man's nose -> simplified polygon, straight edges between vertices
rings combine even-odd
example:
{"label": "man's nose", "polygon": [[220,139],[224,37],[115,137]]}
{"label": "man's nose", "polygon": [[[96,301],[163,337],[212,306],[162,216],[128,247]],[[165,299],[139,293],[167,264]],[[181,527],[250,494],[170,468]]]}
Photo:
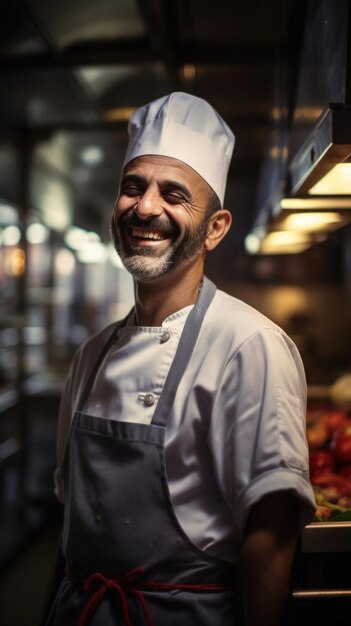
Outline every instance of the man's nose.
{"label": "man's nose", "polygon": [[161,203],[161,199],[157,191],[153,189],[147,189],[140,197],[138,201],[135,206],[135,213],[142,219],[149,219],[153,217],[158,217],[163,211]]}

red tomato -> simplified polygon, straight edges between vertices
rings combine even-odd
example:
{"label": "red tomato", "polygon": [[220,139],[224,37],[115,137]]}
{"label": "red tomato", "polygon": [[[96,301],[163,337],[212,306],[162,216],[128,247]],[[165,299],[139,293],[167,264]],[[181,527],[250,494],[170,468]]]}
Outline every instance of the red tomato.
{"label": "red tomato", "polygon": [[309,459],[310,474],[313,476],[317,474],[322,472],[329,471],[333,472],[335,468],[334,458],[332,452],[329,450],[315,450],[310,452]]}
{"label": "red tomato", "polygon": [[345,477],[351,480],[351,465],[347,465],[347,466],[342,467],[340,471],[340,474]]}
{"label": "red tomato", "polygon": [[328,487],[333,487],[337,490],[340,495],[346,494],[346,495],[351,493],[351,480],[350,480],[343,476],[329,471],[326,471],[315,474],[311,479],[311,483],[315,486]]}
{"label": "red tomato", "polygon": [[335,438],[332,443],[333,450],[335,458],[342,464],[351,464],[351,426],[346,427],[341,429],[336,433]]}
{"label": "red tomato", "polygon": [[326,414],[328,427],[332,433],[344,426],[351,425],[351,421],[346,411],[338,410],[340,411],[328,411]]}

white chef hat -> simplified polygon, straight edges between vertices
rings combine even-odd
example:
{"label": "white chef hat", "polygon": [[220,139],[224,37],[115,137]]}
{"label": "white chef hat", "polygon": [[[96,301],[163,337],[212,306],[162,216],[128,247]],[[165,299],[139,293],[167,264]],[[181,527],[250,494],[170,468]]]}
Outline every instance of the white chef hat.
{"label": "white chef hat", "polygon": [[233,133],[217,112],[204,99],[182,92],[175,92],[145,105],[134,112],[130,119],[128,127],[129,139],[124,165],[140,155],[156,155],[173,157],[192,167],[214,190],[223,205],[227,176],[235,140]]}

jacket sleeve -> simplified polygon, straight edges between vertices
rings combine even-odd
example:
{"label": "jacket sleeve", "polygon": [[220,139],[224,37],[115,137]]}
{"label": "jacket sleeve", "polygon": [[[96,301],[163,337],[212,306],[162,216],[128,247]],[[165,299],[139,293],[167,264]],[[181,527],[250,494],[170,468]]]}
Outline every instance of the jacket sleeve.
{"label": "jacket sleeve", "polygon": [[265,329],[250,336],[240,347],[228,362],[215,401],[209,439],[217,478],[222,494],[231,508],[240,532],[242,535],[251,506],[265,495],[277,491],[292,491],[300,503],[300,521],[301,527],[313,518],[315,507],[313,491],[309,481],[308,452],[305,429],[306,385],[302,363],[296,347],[284,333],[274,329]]}

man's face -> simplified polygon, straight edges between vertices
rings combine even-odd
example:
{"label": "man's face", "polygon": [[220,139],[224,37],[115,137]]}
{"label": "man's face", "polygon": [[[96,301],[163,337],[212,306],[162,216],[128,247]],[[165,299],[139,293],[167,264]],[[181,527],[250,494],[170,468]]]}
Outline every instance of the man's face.
{"label": "man's face", "polygon": [[161,277],[202,254],[206,237],[209,215],[207,209],[212,192],[208,184],[191,168],[176,159],[157,156],[147,156],[137,158],[127,165],[123,173],[119,194],[111,222],[111,233],[116,248],[127,270],[138,280],[145,281]]}

